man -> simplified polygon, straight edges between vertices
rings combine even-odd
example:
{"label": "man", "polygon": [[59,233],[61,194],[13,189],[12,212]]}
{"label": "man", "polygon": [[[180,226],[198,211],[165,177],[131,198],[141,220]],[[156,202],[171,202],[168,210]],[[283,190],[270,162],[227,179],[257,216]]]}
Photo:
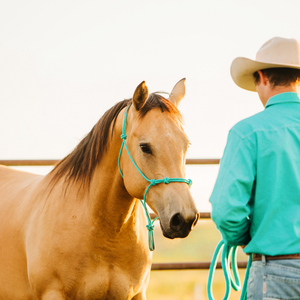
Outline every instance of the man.
{"label": "man", "polygon": [[266,107],[263,111],[238,123],[230,130],[227,143],[221,163],[217,180],[210,201],[212,205],[212,217],[226,242],[231,245],[246,245],[243,251],[254,256],[248,283],[248,299],[300,299],[300,96],[297,94],[300,80],[300,44],[294,39],[287,39],[275,37],[264,44],[257,53],[256,60],[252,60],[240,57],[235,59],[231,66],[231,75],[235,83],[240,87],[244,89],[257,92],[262,103]]}

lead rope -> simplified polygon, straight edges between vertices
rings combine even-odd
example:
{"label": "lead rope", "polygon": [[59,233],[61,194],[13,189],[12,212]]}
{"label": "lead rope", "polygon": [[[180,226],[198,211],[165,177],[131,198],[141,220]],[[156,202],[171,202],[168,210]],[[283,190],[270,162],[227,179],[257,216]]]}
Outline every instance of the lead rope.
{"label": "lead rope", "polygon": [[[215,271],[218,258],[223,247],[221,263],[222,263],[222,267],[225,280],[226,289],[225,294],[223,300],[229,299],[231,287],[236,291],[240,291],[241,287],[236,258],[237,256],[237,246],[229,246],[224,240],[220,241],[215,250],[210,267],[209,272],[207,287],[207,294],[209,300],[214,300],[212,292],[212,283],[214,276]],[[247,284],[249,276],[250,269],[252,262],[252,255],[250,255],[249,258],[245,275],[244,283],[241,294],[240,300],[247,300]],[[230,263],[231,261],[231,266],[234,279],[232,277],[230,270]]]}
{"label": "lead rope", "polygon": [[122,143],[120,150],[118,159],[118,163],[119,171],[122,177],[124,178],[120,165],[121,154],[124,146],[129,156],[129,157],[136,168],[143,177],[146,180],[150,183],[145,192],[144,196],[142,200],[140,198],[140,202],[141,202],[144,209],[148,224],[147,223],[146,227],[148,231],[148,242],[150,251],[153,251],[155,249],[153,232],[154,228],[154,222],[159,218],[157,217],[151,221],[150,215],[147,208],[146,203],[146,196],[150,187],[158,184],[163,183],[168,184],[172,182],[180,182],[187,183],[190,188],[192,184],[192,179],[176,178],[170,178],[166,177],[162,179],[156,179],[158,180],[152,179],[148,179],[142,172],[136,164],[131,155],[127,146],[126,141],[127,138],[126,131],[127,118],[128,110],[131,104],[126,108],[124,115],[122,131],[121,138],[123,142]]}

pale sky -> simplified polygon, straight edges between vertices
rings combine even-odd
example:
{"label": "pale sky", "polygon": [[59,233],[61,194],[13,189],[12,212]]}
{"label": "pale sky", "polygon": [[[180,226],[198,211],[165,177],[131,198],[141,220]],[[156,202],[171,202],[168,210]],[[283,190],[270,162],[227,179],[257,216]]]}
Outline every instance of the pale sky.
{"label": "pale sky", "polygon": [[[137,85],[144,79],[151,93],[162,89],[169,92],[177,81],[186,76],[187,93],[179,108],[185,118],[185,130],[192,143],[187,158],[221,158],[229,129],[240,120],[261,111],[263,107],[255,93],[239,89],[230,78],[230,64],[235,57],[242,56],[254,59],[257,51],[266,41],[275,36],[300,39],[300,0],[277,1],[273,0],[254,0],[250,1],[230,0],[203,1],[199,0],[184,0],[90,1],[86,0],[32,1],[1,0],[0,5],[0,159],[61,159],[71,151],[85,134],[89,132],[105,111],[119,101],[131,97]],[[187,176],[194,181],[192,192],[200,211],[210,210],[208,199],[217,175],[218,166],[192,166],[187,168]],[[49,168],[29,169],[39,173],[49,172]]]}

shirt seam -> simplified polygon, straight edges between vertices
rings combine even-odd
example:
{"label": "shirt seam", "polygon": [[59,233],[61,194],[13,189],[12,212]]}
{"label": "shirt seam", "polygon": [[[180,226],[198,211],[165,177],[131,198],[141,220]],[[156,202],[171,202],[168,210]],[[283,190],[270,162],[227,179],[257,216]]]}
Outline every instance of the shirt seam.
{"label": "shirt seam", "polygon": [[233,128],[229,131],[231,131],[241,138],[241,139],[246,141],[246,142],[250,143],[248,139],[252,134],[263,132],[276,132],[278,130],[289,128],[300,128],[300,124],[296,124],[298,125],[284,125],[275,129],[258,129],[246,134],[247,135],[245,135],[236,129]]}
{"label": "shirt seam", "polygon": [[244,142],[247,147],[250,152],[251,153],[252,153],[251,146],[251,144],[248,138],[250,135],[255,133],[256,131],[250,133],[245,136],[241,133],[235,129],[231,129],[230,131],[240,138],[241,142]]}

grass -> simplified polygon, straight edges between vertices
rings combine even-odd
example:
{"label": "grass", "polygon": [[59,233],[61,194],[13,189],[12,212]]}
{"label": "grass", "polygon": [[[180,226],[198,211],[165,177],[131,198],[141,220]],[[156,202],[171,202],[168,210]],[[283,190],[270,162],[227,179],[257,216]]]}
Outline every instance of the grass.
{"label": "grass", "polygon": [[[216,246],[221,239],[221,236],[212,221],[203,220],[198,222],[198,224],[191,234],[187,238],[171,240],[164,238],[159,227],[155,227],[155,244],[156,248],[153,255],[153,263],[172,262],[198,262],[211,261],[212,256]],[[206,286],[208,274],[208,270],[190,270],[180,271],[152,271],[149,285],[147,293],[147,300],[204,300],[208,299],[206,293]],[[213,291],[215,299],[223,299],[225,291],[225,285],[222,271],[217,269],[214,280]],[[248,261],[247,256],[239,249],[238,256],[238,260],[243,261]],[[230,299],[235,300],[240,299],[240,292],[232,291]],[[245,270],[239,270],[241,280],[243,283]]]}

